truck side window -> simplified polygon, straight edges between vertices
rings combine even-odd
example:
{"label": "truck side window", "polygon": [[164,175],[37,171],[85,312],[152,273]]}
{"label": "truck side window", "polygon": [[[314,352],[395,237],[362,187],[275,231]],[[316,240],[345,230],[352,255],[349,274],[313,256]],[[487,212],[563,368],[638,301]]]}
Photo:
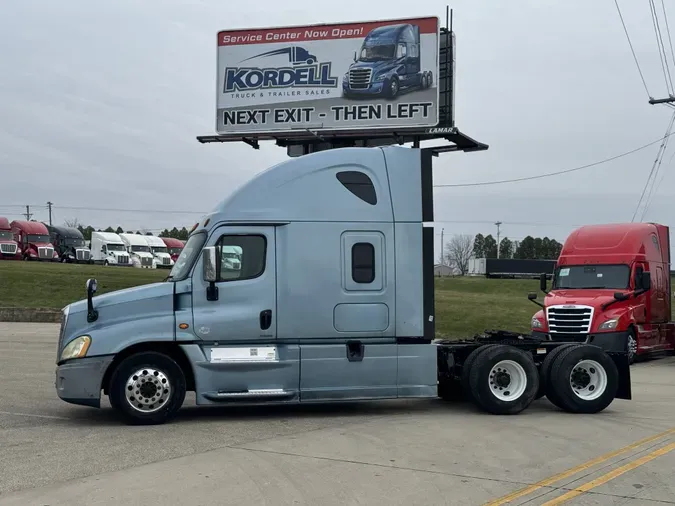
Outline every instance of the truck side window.
{"label": "truck side window", "polygon": [[375,251],[374,246],[370,243],[361,242],[353,244],[352,248],[352,278],[354,282],[367,284],[373,282],[375,278]]}
{"label": "truck side window", "polygon": [[218,280],[222,282],[252,279],[261,276],[265,270],[266,256],[266,238],[261,235],[222,235],[218,242],[220,249],[220,260],[219,265]]}
{"label": "truck side window", "polygon": [[369,176],[359,171],[343,171],[336,174],[338,181],[348,190],[353,194],[362,200],[372,205],[377,205],[377,195],[373,184]]}

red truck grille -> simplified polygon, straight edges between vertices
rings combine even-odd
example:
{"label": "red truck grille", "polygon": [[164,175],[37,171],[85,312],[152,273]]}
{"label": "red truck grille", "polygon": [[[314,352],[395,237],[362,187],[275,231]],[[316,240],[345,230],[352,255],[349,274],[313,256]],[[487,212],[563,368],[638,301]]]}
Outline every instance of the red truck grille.
{"label": "red truck grille", "polygon": [[547,308],[547,317],[550,334],[564,334],[571,335],[588,334],[590,331],[593,313],[593,308],[589,306],[567,305],[561,305],[559,306],[552,306]]}

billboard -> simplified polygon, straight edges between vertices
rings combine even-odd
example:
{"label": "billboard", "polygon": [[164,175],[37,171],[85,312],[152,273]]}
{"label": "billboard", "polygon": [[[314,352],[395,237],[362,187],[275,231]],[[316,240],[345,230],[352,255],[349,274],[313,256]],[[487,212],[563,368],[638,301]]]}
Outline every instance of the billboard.
{"label": "billboard", "polygon": [[355,23],[222,31],[218,33],[217,68],[217,112],[216,131],[220,134],[233,134],[287,132],[294,130],[342,130],[420,128],[435,126],[438,122],[439,21],[437,17]]}

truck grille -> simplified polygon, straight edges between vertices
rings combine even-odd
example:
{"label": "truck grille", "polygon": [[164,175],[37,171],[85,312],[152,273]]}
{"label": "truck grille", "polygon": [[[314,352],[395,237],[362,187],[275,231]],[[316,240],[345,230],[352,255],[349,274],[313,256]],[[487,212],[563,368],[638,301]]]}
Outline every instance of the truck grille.
{"label": "truck grille", "polygon": [[372,73],[371,69],[360,68],[358,69],[353,69],[349,71],[349,84],[350,88],[355,89],[368,89],[370,82]]}
{"label": "truck grille", "polygon": [[76,249],[76,256],[77,260],[82,261],[88,261],[90,258],[90,252],[91,251],[78,249],[77,251]]}
{"label": "truck grille", "polygon": [[0,252],[6,254],[14,255],[16,253],[17,249],[17,245],[15,244],[8,244],[2,243],[4,244],[0,244]]}
{"label": "truck grille", "polygon": [[119,256],[118,257],[118,264],[128,264],[129,262],[129,256],[127,255],[121,255]]}
{"label": "truck grille", "polygon": [[53,248],[41,247],[39,248],[38,249],[38,257],[41,259],[52,259],[53,257]]}
{"label": "truck grille", "polygon": [[547,308],[547,318],[549,326],[549,332],[552,334],[562,334],[571,335],[588,334],[590,330],[593,313],[593,308],[588,306],[568,305],[562,305],[560,306],[552,306]]}
{"label": "truck grille", "polygon": [[141,259],[140,257],[141,265],[144,266],[152,266],[152,258],[146,257],[142,257]]}
{"label": "truck grille", "polygon": [[170,258],[163,257],[162,260],[162,264],[165,265],[169,265],[170,263]]}

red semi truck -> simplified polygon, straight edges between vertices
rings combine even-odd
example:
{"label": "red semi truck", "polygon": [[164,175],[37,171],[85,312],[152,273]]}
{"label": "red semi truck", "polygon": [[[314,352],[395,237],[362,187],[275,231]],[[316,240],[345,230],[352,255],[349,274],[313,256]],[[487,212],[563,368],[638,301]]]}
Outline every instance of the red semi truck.
{"label": "red semi truck", "polygon": [[11,230],[15,240],[22,251],[22,259],[27,260],[54,261],[59,261],[59,256],[51,242],[50,234],[47,228],[43,223],[32,221],[25,221],[15,220],[10,223]]}
{"label": "red semi truck", "polygon": [[651,222],[584,226],[572,232],[563,245],[553,276],[551,290],[547,291],[546,274],[540,276],[540,289],[546,294],[542,303],[536,300],[536,293],[530,293],[527,297],[542,308],[531,318],[532,334],[555,341],[574,341],[594,344],[608,351],[628,351],[631,364],[639,356],[675,350],[675,323],[671,322],[671,289],[669,227]]}
{"label": "red semi truck", "polygon": [[21,249],[13,237],[13,236],[8,218],[0,217],[0,260],[21,260]]}
{"label": "red semi truck", "polygon": [[181,253],[184,246],[184,242],[178,239],[166,237],[159,237],[164,242],[173,261],[176,262]]}

